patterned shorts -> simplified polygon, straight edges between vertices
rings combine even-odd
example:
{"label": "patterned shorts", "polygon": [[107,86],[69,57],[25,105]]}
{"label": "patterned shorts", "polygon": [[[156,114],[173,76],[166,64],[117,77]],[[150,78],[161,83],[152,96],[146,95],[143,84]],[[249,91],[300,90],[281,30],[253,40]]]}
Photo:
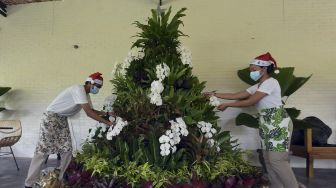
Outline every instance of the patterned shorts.
{"label": "patterned shorts", "polygon": [[67,119],[67,117],[59,115],[55,113],[51,112],[47,112],[43,114],[43,116],[41,122],[39,140],[36,148],[35,153],[52,154],[63,153],[70,151],[72,151],[72,144],[70,131]]}
{"label": "patterned shorts", "polygon": [[271,108],[267,109],[263,109],[260,111],[259,124],[259,133],[261,140],[261,146],[263,150],[269,151],[284,152],[289,150],[291,131],[292,133],[292,122],[285,109],[282,106],[280,107]]}

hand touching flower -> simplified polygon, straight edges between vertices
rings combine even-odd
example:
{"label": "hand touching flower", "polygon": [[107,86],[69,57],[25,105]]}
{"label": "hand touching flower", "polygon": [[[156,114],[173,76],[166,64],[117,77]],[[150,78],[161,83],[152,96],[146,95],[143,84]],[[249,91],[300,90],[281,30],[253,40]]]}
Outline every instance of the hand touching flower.
{"label": "hand touching flower", "polygon": [[215,94],[215,92],[204,92],[203,95],[209,97],[216,95]]}
{"label": "hand touching flower", "polygon": [[217,107],[218,110],[223,111],[227,109],[227,107],[230,107],[226,104],[224,103],[220,105]]}

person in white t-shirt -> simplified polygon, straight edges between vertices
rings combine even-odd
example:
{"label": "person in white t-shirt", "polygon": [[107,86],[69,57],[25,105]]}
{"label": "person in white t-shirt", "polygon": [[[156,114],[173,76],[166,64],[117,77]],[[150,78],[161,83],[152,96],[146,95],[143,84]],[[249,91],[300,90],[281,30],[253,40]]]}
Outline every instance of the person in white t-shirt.
{"label": "person in white t-shirt", "polygon": [[262,149],[271,188],[276,188],[280,187],[289,188],[298,188],[298,183],[292,170],[289,163],[288,154],[291,133],[292,131],[292,121],[283,107],[281,95],[281,89],[278,81],[270,76],[277,67],[276,62],[272,57],[270,53],[266,53],[255,58],[250,64],[250,78],[258,83],[243,91],[236,93],[222,93],[208,92],[204,95],[210,96],[214,96],[222,99],[237,100],[233,102],[220,104],[217,108],[222,111],[229,107],[245,107],[255,105],[259,112],[259,131],[261,147]]}
{"label": "person in white t-shirt", "polygon": [[30,166],[27,177],[25,181],[25,187],[32,187],[38,180],[43,163],[50,154],[61,154],[61,160],[59,178],[62,179],[64,173],[72,158],[72,145],[70,131],[67,118],[76,114],[82,109],[84,110],[88,117],[113,127],[113,123],[100,116],[106,115],[106,112],[94,110],[91,101],[89,93],[93,94],[97,94],[103,85],[103,79],[100,72],[96,73],[92,74],[87,78],[85,85],[75,85],[66,89],[55,98],[47,108],[42,118],[41,123],[39,140],[32,160]]}

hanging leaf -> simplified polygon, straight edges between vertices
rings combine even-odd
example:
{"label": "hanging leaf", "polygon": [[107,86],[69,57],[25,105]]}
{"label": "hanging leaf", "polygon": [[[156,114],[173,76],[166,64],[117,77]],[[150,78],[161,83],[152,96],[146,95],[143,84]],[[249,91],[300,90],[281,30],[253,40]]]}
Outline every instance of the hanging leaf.
{"label": "hanging leaf", "polygon": [[285,108],[285,109],[290,117],[292,118],[290,119],[295,119],[299,116],[301,111],[295,108]]}
{"label": "hanging leaf", "polygon": [[237,73],[238,77],[243,81],[248,84],[251,85],[255,85],[253,84],[259,83],[255,81],[250,78],[250,72],[249,68],[244,68],[246,69],[238,70]]}
{"label": "hanging leaf", "polygon": [[236,125],[243,125],[253,128],[259,128],[259,126],[258,119],[249,114],[245,113],[243,113],[239,114],[236,118]]}
{"label": "hanging leaf", "polygon": [[294,78],[294,77],[293,73],[295,68],[293,67],[286,67],[282,68],[279,68],[279,71],[281,71],[277,74],[273,74],[272,77],[273,77],[278,81],[281,88],[281,96],[284,96],[284,94],[286,91],[290,86]]}
{"label": "hanging leaf", "polygon": [[310,79],[312,75],[308,76],[310,77],[296,77],[294,76],[293,80],[290,85],[284,93],[284,96],[289,96],[295,92],[301,87]]}
{"label": "hanging leaf", "polygon": [[0,96],[1,96],[8,92],[11,88],[12,87],[0,87]]}

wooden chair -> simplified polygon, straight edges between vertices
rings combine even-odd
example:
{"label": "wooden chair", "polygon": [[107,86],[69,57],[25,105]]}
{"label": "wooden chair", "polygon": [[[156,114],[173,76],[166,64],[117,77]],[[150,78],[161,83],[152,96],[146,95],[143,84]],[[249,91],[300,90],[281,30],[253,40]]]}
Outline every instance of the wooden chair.
{"label": "wooden chair", "polygon": [[10,153],[13,157],[17,168],[18,171],[19,169],[19,168],[14,154],[11,146],[12,146],[19,141],[20,137],[21,139],[22,131],[21,122],[18,120],[0,120],[0,148],[4,147],[8,147],[10,148],[10,152],[0,152],[0,156],[10,155]]}
{"label": "wooden chair", "polygon": [[312,146],[312,128],[308,128],[304,130],[304,145],[291,145],[290,150],[291,148],[292,154],[292,155],[301,157],[306,158],[306,176],[310,178],[314,176],[314,166],[313,168],[314,159],[336,159],[336,146]]}

